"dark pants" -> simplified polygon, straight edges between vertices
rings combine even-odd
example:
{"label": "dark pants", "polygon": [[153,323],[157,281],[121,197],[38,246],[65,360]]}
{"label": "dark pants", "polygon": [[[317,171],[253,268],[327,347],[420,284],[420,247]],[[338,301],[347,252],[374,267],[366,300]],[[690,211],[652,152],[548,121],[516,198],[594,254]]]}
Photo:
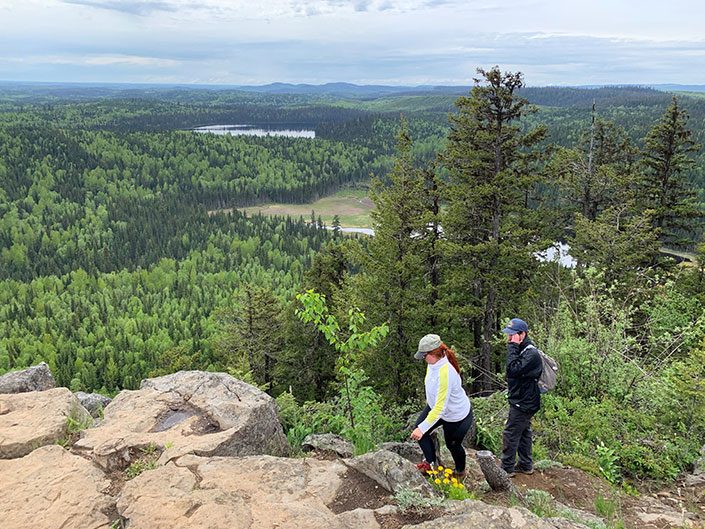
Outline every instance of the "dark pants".
{"label": "dark pants", "polygon": [[[450,422],[439,419],[423,436],[418,442],[424,454],[424,459],[431,464],[436,464],[436,455],[434,443],[430,435],[438,427],[443,426],[443,429],[445,442],[453,458],[455,465],[455,471],[459,473],[465,471],[466,461],[466,454],[462,442],[473,423],[474,419],[472,407],[467,416],[460,421],[454,422]],[[430,411],[430,407],[427,405],[415,423],[415,427],[424,421]]]}
{"label": "dark pants", "polygon": [[[515,465],[522,470],[530,470],[533,468],[532,455],[532,438],[531,421],[533,414],[525,412],[515,406],[510,405],[509,413],[506,425],[503,434],[502,468],[508,473],[515,471]],[[516,461],[518,453],[518,466]]]}

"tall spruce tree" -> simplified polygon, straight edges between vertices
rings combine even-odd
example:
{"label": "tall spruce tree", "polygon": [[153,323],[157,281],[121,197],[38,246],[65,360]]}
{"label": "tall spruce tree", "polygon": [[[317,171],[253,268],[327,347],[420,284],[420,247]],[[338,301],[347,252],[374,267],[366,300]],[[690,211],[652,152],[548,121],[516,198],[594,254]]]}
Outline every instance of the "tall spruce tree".
{"label": "tall spruce tree", "polygon": [[687,170],[695,164],[691,155],[701,148],[693,141],[691,132],[687,127],[688,113],[680,107],[677,99],[674,95],[671,103],[660,120],[650,131],[645,139],[645,147],[643,153],[644,172],[640,188],[645,207],[651,214],[653,225],[658,231],[662,244],[691,245],[695,242],[691,234],[694,220],[703,218],[703,210],[696,200],[696,193],[692,184],[688,181]]}
{"label": "tall spruce tree", "polygon": [[451,117],[451,131],[441,160],[450,175],[444,194],[448,207],[442,222],[446,239],[448,299],[461,319],[459,324],[473,329],[477,355],[474,364],[477,377],[474,389],[481,390],[492,387],[492,374],[497,371],[493,361],[493,346],[501,318],[510,316],[527,288],[536,263],[532,253],[541,244],[537,213],[530,208],[535,186],[541,177],[533,164],[541,157],[535,147],[545,135],[545,128],[538,127],[526,132],[518,121],[526,114],[533,111],[526,100],[515,94],[523,85],[522,73],[502,73],[497,66],[488,71],[478,70],[483,78],[477,79],[469,97],[461,97],[456,102],[459,112]]}
{"label": "tall spruce tree", "polygon": [[415,364],[410,353],[422,335],[430,332],[428,317],[433,311],[430,283],[427,276],[430,240],[434,231],[427,226],[432,205],[428,198],[431,190],[427,184],[427,175],[415,166],[407,121],[402,117],[397,140],[397,153],[393,168],[385,178],[374,178],[370,194],[375,206],[372,216],[375,235],[362,253],[360,261],[363,273],[354,279],[360,308],[375,322],[389,322],[389,333],[386,339],[377,349],[377,353],[365,363],[365,370],[378,387],[392,398],[403,400],[417,393],[421,372]]}
{"label": "tall spruce tree", "polygon": [[275,365],[283,346],[283,334],[282,305],[271,289],[245,284],[240,295],[238,306],[221,311],[220,318],[225,327],[215,343],[219,355],[227,367],[243,374],[249,371],[255,382],[265,386],[266,390],[271,392],[274,382]]}
{"label": "tall spruce tree", "polygon": [[592,123],[589,132],[583,136],[582,146],[574,148],[562,148],[557,150],[552,158],[549,170],[560,188],[560,208],[568,217],[567,221],[573,225],[572,215],[579,213],[589,221],[593,221],[607,208],[624,202],[625,194],[632,194],[635,180],[633,168],[636,155],[636,149],[624,130],[612,122],[597,118],[593,109]]}

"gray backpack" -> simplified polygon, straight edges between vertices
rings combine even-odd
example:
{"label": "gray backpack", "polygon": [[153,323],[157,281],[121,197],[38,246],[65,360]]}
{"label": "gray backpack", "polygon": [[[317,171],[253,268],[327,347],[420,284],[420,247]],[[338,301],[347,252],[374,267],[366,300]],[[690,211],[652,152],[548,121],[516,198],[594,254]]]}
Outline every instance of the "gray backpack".
{"label": "gray backpack", "polygon": [[540,393],[542,394],[554,389],[556,385],[559,368],[558,364],[555,360],[533,345],[530,345],[526,348],[533,348],[537,350],[542,362],[542,373],[537,381]]}

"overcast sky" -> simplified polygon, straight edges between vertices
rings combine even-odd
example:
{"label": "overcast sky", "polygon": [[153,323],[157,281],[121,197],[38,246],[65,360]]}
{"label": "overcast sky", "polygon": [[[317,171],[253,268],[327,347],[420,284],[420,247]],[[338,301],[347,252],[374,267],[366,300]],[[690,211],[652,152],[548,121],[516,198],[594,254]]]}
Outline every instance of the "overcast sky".
{"label": "overcast sky", "polygon": [[0,0],[0,80],[38,81],[233,84],[260,84],[278,81],[312,83],[343,81],[365,84],[470,84],[476,68],[498,65],[503,69],[523,71],[528,85],[567,84],[647,84],[662,83],[705,84],[705,1],[685,0],[297,0]]}

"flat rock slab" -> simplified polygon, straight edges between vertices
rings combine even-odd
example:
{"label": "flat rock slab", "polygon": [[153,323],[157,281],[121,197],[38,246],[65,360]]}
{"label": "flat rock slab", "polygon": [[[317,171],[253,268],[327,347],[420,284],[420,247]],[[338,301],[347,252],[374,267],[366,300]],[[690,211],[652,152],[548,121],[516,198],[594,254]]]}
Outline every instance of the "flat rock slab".
{"label": "flat rock slab", "polygon": [[0,394],[13,393],[19,393],[37,391],[43,391],[55,388],[55,381],[46,363],[43,362],[38,365],[20,371],[16,371],[0,376]]}
{"label": "flat rock slab", "polygon": [[156,469],[145,472],[127,483],[121,493],[117,505],[118,510],[131,529],[173,529],[187,527],[191,529],[287,529],[377,529],[379,525],[370,513],[335,513],[329,508],[341,487],[345,486],[344,477],[348,470],[341,462],[312,459],[291,459],[268,456],[253,456],[241,458],[184,456]]}
{"label": "flat rock slab", "polygon": [[109,529],[112,522],[105,513],[114,509],[114,500],[102,493],[110,484],[102,472],[87,460],[71,454],[58,445],[40,448],[20,459],[0,460],[0,517],[3,529]]}
{"label": "flat rock slab", "polygon": [[289,453],[289,446],[278,418],[274,400],[258,389],[223,373],[191,371],[143,381],[140,390],[120,392],[105,409],[103,422],[97,427],[85,431],[83,437],[74,445],[74,449],[87,451],[101,467],[111,471],[125,468],[145,448],[153,444],[161,453],[159,464],[165,464],[170,460],[188,454],[207,456],[238,456],[262,454],[285,455]]}
{"label": "flat rock slab", "polygon": [[6,459],[23,457],[39,447],[54,443],[67,438],[69,416],[77,422],[92,422],[90,415],[80,404],[77,398],[66,388],[56,388],[47,391],[0,395],[0,459]]}
{"label": "flat rock slab", "polygon": [[509,508],[491,505],[478,501],[466,500],[461,502],[451,502],[455,504],[448,510],[455,511],[430,521],[424,522],[420,524],[403,526],[403,529],[550,529],[590,529],[586,525],[562,519],[553,518],[543,519],[538,517],[525,508]]}

